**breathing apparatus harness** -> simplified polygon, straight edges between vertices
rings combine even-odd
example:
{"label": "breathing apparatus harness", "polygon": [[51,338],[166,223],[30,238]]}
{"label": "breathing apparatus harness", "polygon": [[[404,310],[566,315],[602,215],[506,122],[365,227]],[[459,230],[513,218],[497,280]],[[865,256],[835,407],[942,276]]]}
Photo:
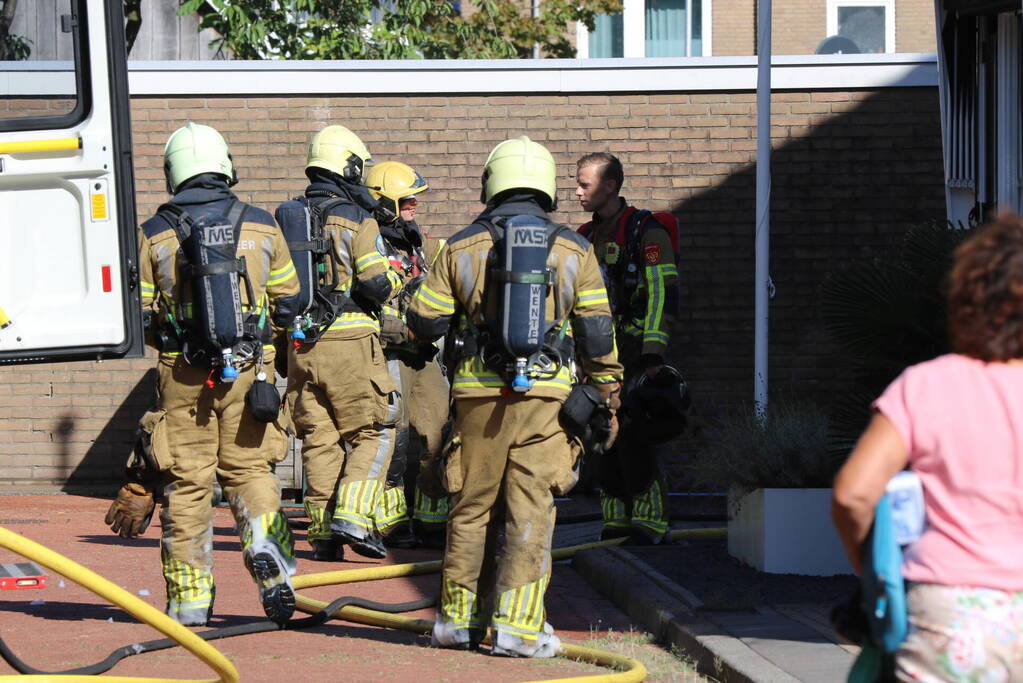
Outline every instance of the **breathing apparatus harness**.
{"label": "breathing apparatus harness", "polygon": [[[498,374],[511,390],[517,393],[529,392],[536,380],[554,379],[566,364],[575,375],[574,340],[566,334],[568,327],[555,290],[555,321],[548,323],[545,319],[545,303],[552,287],[557,288],[557,277],[547,266],[547,260],[558,234],[569,229],[538,216],[519,215],[476,219],[490,233],[494,246],[488,255],[487,266],[488,285],[485,289],[480,311],[496,310],[496,320],[485,320],[479,327],[464,313],[462,322],[445,343],[446,365],[450,373],[465,359],[475,357],[486,367]],[[495,306],[488,306],[495,287],[501,291]]]}
{"label": "breathing apparatus harness", "polygon": [[328,216],[335,207],[352,202],[349,198],[323,190],[314,190],[282,205],[278,213],[278,219],[298,274],[301,288],[290,335],[296,348],[316,342],[341,313],[375,313],[374,307],[361,304],[354,299],[349,289],[343,289],[338,280],[339,264],[336,257],[336,242],[324,229]]}
{"label": "breathing apparatus harness", "polygon": [[195,220],[182,206],[165,202],[156,212],[174,228],[180,247],[178,303],[184,302],[184,282],[191,282],[193,311],[188,318],[179,320],[175,315],[173,302],[165,299],[165,321],[158,333],[160,351],[180,351],[186,362],[197,367],[212,368],[207,385],[212,386],[214,372],[220,369],[220,382],[231,383],[238,377],[240,368],[252,362],[262,365],[262,345],[270,339],[270,329],[267,323],[268,306],[265,296],[259,307],[246,315],[241,306],[240,285],[244,285],[250,306],[255,307],[256,301],[244,257],[237,257],[239,237],[247,205],[233,198],[225,216],[205,216]]}
{"label": "breathing apparatus harness", "polygon": [[[642,253],[642,237],[652,224],[665,230],[672,244],[674,261],[679,262],[677,223],[666,225],[649,210],[635,208],[608,242],[604,263],[599,264],[615,318],[625,323],[642,321],[644,313],[635,296],[644,280],[644,265]],[[592,242],[594,229],[591,222],[588,228],[580,232]]]}

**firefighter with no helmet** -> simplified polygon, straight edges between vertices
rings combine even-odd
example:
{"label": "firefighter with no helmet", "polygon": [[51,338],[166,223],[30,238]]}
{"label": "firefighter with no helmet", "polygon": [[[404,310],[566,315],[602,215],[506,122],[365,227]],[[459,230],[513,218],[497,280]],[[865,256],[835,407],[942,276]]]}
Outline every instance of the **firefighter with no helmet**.
{"label": "firefighter with no helmet", "polygon": [[499,143],[490,153],[483,171],[481,200],[487,207],[471,225],[452,236],[413,298],[407,318],[410,331],[421,341],[432,341],[452,330],[446,353],[455,366],[453,383],[454,417],[452,437],[444,448],[441,476],[452,497],[440,599],[431,643],[439,647],[476,649],[488,627],[493,629],[492,654],[550,658],[561,646],[546,620],[543,599],[551,573],[551,544],[555,518],[553,496],[567,491],[576,481],[574,466],[580,448],[559,423],[559,414],[574,382],[573,370],[582,369],[611,427],[623,370],[616,360],[608,300],[591,246],[573,231],[551,222],[547,214],[556,206],[556,163],[545,148],[524,136]]}
{"label": "firefighter with no helmet", "polygon": [[604,525],[600,538],[629,537],[630,543],[643,544],[660,543],[666,538],[670,519],[662,464],[664,444],[684,429],[688,398],[684,381],[676,370],[664,364],[671,329],[678,305],[677,266],[675,260],[678,221],[672,213],[642,211],[630,205],[619,194],[624,176],[621,162],[609,153],[592,153],[577,160],[576,196],[584,210],[592,213],[592,220],[577,230],[592,243],[610,296],[614,313],[616,341],[626,372],[621,434],[613,450],[595,459]]}
{"label": "firefighter with no helmet", "polygon": [[311,137],[305,172],[310,182],[303,196],[280,205],[275,214],[287,238],[303,289],[288,331],[288,395],[297,435],[301,440],[306,491],[304,503],[310,522],[307,533],[318,561],[342,560],[344,544],[363,557],[382,558],[387,554],[374,521],[376,503],[382,494],[395,442],[395,426],[400,413],[400,393],[389,373],[379,337],[381,307],[401,291],[401,279],[378,248],[380,232],[371,212],[375,202],[363,184],[363,171],[371,155],[359,137],[343,126],[331,124]]}
{"label": "firefighter with no helmet", "polygon": [[[375,522],[387,545],[397,547],[413,547],[420,544],[443,548],[449,498],[441,491],[424,491],[422,486],[405,480],[406,472],[411,476],[419,472],[418,462],[409,462],[409,455],[419,454],[428,462],[439,455],[443,428],[448,418],[449,386],[439,363],[437,345],[417,343],[409,338],[405,318],[411,296],[427,274],[444,244],[444,240],[425,238],[415,220],[420,197],[428,188],[426,181],[411,167],[398,161],[386,161],[373,165],[366,177],[366,185],[378,203],[374,212],[381,234],[379,248],[403,281],[403,290],[383,306],[381,318],[381,340],[391,376],[399,384],[403,398],[394,451],[383,495],[378,502]],[[405,488],[410,489],[413,512],[410,521]]]}
{"label": "firefighter with no helmet", "polygon": [[218,477],[237,524],[245,564],[258,585],[266,617],[283,624],[294,612],[294,596],[289,577],[295,572],[292,537],[280,506],[280,485],[270,466],[284,456],[287,445],[274,378],[274,348],[271,342],[271,323],[282,324],[292,317],[286,302],[300,289],[283,235],[269,213],[240,201],[228,188],[238,180],[226,143],[215,129],[190,122],[170,135],[164,152],[167,186],[173,198],[141,226],[139,268],[143,307],[153,312],[156,343],[160,351],[158,366],[159,407],[144,416],[141,423],[145,455],[151,466],[137,468],[108,512],[107,521],[125,537],[143,532],[152,510],[152,492],[162,481],[165,499],[162,509],[162,567],[167,589],[167,615],[187,626],[204,626],[212,613],[214,598],[211,497]]}

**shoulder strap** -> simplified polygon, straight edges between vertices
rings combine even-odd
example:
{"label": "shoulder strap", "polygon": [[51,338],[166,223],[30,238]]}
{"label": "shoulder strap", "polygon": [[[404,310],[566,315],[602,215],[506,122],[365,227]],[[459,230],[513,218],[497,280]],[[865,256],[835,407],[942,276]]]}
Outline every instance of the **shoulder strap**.
{"label": "shoulder strap", "polygon": [[331,197],[319,202],[310,202],[307,198],[303,197],[299,200],[304,200],[307,210],[316,221],[314,225],[318,229],[322,230],[332,209],[339,205],[353,203],[348,198],[342,197]]}
{"label": "shoulder strap", "polygon": [[156,213],[169,223],[174,230],[180,244],[184,244],[190,235],[193,224],[190,214],[181,207],[170,202],[161,204]]}

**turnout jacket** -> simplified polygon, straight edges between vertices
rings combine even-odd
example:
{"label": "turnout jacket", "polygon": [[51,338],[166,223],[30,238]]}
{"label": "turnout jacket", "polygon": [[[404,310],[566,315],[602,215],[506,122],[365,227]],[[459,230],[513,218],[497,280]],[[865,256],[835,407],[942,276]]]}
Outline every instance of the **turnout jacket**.
{"label": "turnout jacket", "polygon": [[324,222],[324,237],[333,243],[333,257],[327,260],[325,278],[327,282],[333,281],[336,267],[336,279],[341,290],[354,298],[362,310],[341,312],[319,339],[356,339],[372,334],[379,334],[380,328],[377,312],[382,305],[400,292],[402,282],[397,273],[392,270],[380,248],[381,240],[378,224],[359,199],[368,205],[369,197],[364,188],[340,182],[331,182],[325,179],[316,179],[306,188],[305,195],[312,205],[336,197],[348,200],[331,208]]}
{"label": "turnout jacket", "polygon": [[[430,342],[445,334],[451,324],[457,325],[460,335],[486,328],[488,320],[496,320],[498,292],[485,296],[486,288],[499,286],[488,281],[488,256],[495,246],[490,232],[479,220],[527,214],[549,219],[546,213],[530,195],[517,195],[485,210],[475,222],[448,239],[434,266],[412,299],[407,318],[409,328],[419,341]],[[609,302],[591,245],[572,230],[562,230],[556,236],[546,261],[555,282],[548,290],[545,302],[546,320],[554,323],[553,328],[574,336],[578,359],[583,371],[593,382],[611,382],[621,380],[622,368],[616,357]],[[505,381],[492,369],[484,365],[476,354],[461,359],[455,370],[451,394],[455,399],[500,396],[508,391]],[[565,399],[576,379],[570,375],[569,363],[565,362],[555,377],[537,379],[526,396]],[[553,320],[556,296],[560,298],[561,320]]]}
{"label": "turnout jacket", "polygon": [[[641,234],[641,244],[630,246],[630,251],[639,251],[642,274],[635,288],[619,296],[628,300],[616,302],[615,327],[620,339],[628,338],[635,343],[627,345],[645,356],[656,356],[662,363],[670,340],[670,333],[676,312],[678,271],[674,259],[674,252],[670,236],[658,219],[659,214],[650,214],[646,224],[646,229],[636,233],[637,237]],[[620,197],[620,208],[614,215],[604,221],[595,213],[592,221],[581,226],[577,231],[592,242],[597,259],[607,279],[614,272],[620,273],[630,265],[618,262],[626,257],[626,226],[636,209]],[[613,290],[619,284],[605,279],[605,284]],[[634,362],[637,358],[628,358],[627,362]]]}
{"label": "turnout jacket", "polygon": [[388,261],[391,268],[401,279],[401,287],[383,307],[383,314],[400,319],[404,324],[410,300],[406,296],[406,288],[417,286],[431,269],[446,241],[442,239],[423,238],[419,226],[413,221],[407,222],[399,218],[391,224],[380,224],[381,241],[378,248]]}
{"label": "turnout jacket", "polygon": [[[267,211],[245,204],[236,255],[244,258],[255,301],[249,301],[247,289],[240,287],[242,311],[257,312],[265,306],[276,324],[286,324],[294,314],[288,307],[288,300],[299,291],[299,282],[283,234]],[[167,217],[158,213],[143,223],[139,231],[139,260],[141,296],[143,309],[157,311],[161,321],[167,322],[169,313],[178,321],[189,321],[193,318],[191,280],[181,277],[181,267],[185,262],[175,228]],[[204,174],[185,182],[170,202],[182,208],[194,219],[210,214],[226,215],[232,200],[236,199],[224,180],[213,174]],[[165,352],[165,355],[179,355],[179,352]]]}

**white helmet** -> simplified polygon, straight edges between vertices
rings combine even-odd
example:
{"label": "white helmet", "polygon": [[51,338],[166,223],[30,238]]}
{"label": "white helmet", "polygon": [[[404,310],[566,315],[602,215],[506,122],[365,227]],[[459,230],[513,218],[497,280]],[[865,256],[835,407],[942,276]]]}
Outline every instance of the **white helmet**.
{"label": "white helmet", "polygon": [[227,144],[221,134],[213,128],[205,125],[189,122],[171,134],[166,143],[164,153],[164,169],[168,192],[174,194],[179,186],[187,180],[203,173],[214,173],[224,176],[230,185],[236,184],[238,179]]}

